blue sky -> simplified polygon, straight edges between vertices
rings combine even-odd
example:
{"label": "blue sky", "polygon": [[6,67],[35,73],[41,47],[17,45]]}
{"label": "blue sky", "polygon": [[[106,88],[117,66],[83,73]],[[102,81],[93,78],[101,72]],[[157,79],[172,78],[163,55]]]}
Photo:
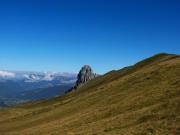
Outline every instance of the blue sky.
{"label": "blue sky", "polygon": [[121,68],[135,63],[138,61],[157,53],[163,52],[180,54],[180,0],[96,0],[0,0],[0,69],[15,70],[42,71],[78,72],[78,71],[83,64],[90,64],[97,73],[104,73],[111,70]]}

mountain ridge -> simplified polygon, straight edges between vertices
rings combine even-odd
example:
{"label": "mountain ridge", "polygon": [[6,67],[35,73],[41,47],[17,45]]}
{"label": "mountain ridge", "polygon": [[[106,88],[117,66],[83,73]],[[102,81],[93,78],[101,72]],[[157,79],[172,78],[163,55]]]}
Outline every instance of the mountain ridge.
{"label": "mountain ridge", "polygon": [[[0,69],[0,99],[6,104],[10,106],[20,103],[24,102],[31,101],[31,99],[36,99],[38,100],[43,99],[47,99],[51,98],[55,96],[63,94],[66,89],[72,87],[76,80],[75,74],[67,73],[56,73],[30,72],[10,71],[1,71]],[[43,94],[47,92],[47,95]],[[37,97],[36,95],[35,93],[37,93]],[[33,98],[29,97],[32,96]],[[59,90],[56,89],[59,88]]]}
{"label": "mountain ridge", "polygon": [[39,134],[37,135],[46,134],[65,134],[108,135],[145,135],[149,134],[156,135],[154,134],[163,135],[178,135],[180,132],[180,123],[179,119],[180,115],[179,111],[180,101],[180,59],[180,55],[171,55],[167,54],[165,55],[157,55],[139,62],[135,65],[118,70],[109,72],[104,75],[91,80],[86,84],[76,90],[59,97],[53,99],[23,104],[18,106],[0,111],[1,118],[0,119],[0,133],[13,135],[18,134]]}

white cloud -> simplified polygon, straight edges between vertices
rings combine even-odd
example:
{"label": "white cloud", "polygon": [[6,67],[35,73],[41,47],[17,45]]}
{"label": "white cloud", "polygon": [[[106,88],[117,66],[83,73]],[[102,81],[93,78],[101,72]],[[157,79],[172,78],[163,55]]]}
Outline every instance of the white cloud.
{"label": "white cloud", "polygon": [[25,80],[26,78],[25,82],[35,82],[40,80],[41,79],[38,75],[34,74],[24,74]]}
{"label": "white cloud", "polygon": [[56,74],[54,72],[52,73],[46,73],[43,79],[43,80],[50,81],[54,79],[53,75]]}
{"label": "white cloud", "polygon": [[13,78],[17,75],[15,73],[6,71],[0,71],[0,77],[9,78]]}

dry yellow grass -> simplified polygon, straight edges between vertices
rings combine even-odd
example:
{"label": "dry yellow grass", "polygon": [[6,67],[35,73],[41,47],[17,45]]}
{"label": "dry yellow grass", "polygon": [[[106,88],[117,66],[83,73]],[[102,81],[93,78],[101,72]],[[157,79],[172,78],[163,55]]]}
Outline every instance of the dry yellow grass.
{"label": "dry yellow grass", "polygon": [[10,108],[0,110],[0,135],[179,135],[180,133],[180,57],[176,55],[160,54],[133,65],[135,66],[128,67],[118,71],[113,71],[103,76],[97,78],[91,81],[85,86],[64,96],[49,100],[30,103]]}

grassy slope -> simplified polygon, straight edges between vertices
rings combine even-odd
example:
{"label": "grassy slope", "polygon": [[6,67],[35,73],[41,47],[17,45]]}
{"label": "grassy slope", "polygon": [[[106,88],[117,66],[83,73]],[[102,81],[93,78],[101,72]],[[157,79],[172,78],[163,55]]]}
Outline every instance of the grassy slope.
{"label": "grassy slope", "polygon": [[108,134],[113,135],[176,135],[180,135],[180,57],[175,55],[160,54],[133,65],[135,66],[128,67],[118,71],[113,71],[103,76],[97,78],[91,81],[86,85],[78,90],[61,97],[50,100],[31,103],[8,109],[0,110],[0,135],[12,134],[23,135],[44,135],[48,134],[55,135],[104,135]]}

